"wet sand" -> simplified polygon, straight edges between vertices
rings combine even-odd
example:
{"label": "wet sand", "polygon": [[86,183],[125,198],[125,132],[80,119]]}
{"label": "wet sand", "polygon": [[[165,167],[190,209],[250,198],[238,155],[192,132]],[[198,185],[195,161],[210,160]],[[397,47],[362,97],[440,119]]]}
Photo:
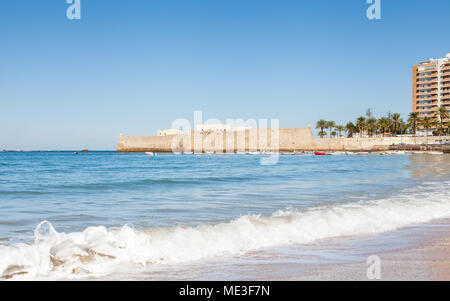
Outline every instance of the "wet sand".
{"label": "wet sand", "polygon": [[[381,280],[388,281],[406,280],[415,281],[450,281],[450,221],[441,221],[436,223],[425,225],[421,225],[406,229],[402,229],[395,233],[383,234],[369,239],[367,245],[363,246],[362,253],[377,255],[381,261]],[[368,266],[363,258],[358,258],[356,262],[315,264],[306,264],[302,263],[271,266],[263,269],[263,277],[255,275],[255,280],[332,280],[343,281],[347,280],[358,281],[368,281],[367,270]],[[392,250],[380,251],[377,246],[371,245],[374,240],[387,238],[386,242],[394,242],[389,237],[403,237],[406,246],[401,246]],[[274,271],[279,277],[274,278]]]}
{"label": "wet sand", "polygon": [[[439,239],[431,240],[419,246],[403,249],[392,252],[382,253],[378,255],[381,260],[381,276],[380,280],[387,281],[399,281],[403,280],[410,281],[450,281],[450,238],[443,239]],[[371,280],[367,278],[367,266],[366,262],[357,262],[359,263],[328,264],[313,266],[298,266],[303,270],[302,274],[291,277],[283,277],[276,280],[312,280],[363,281]]]}

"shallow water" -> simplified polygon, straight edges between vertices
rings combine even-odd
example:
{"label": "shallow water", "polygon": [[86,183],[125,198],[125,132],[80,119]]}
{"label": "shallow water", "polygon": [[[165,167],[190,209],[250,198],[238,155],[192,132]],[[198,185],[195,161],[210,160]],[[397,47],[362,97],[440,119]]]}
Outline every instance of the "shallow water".
{"label": "shallow water", "polygon": [[120,154],[113,152],[93,152],[76,155],[71,152],[24,152],[20,153],[0,153],[0,277],[16,279],[76,279],[90,277],[112,277],[125,266],[136,271],[167,265],[200,264],[212,259],[229,258],[241,258],[259,250],[288,248],[295,245],[307,245],[331,238],[366,236],[391,231],[414,224],[450,217],[449,167],[449,155],[337,156],[281,156],[278,164],[271,166],[260,165],[260,157],[249,155],[182,155],[162,154],[152,157],[141,154]]}

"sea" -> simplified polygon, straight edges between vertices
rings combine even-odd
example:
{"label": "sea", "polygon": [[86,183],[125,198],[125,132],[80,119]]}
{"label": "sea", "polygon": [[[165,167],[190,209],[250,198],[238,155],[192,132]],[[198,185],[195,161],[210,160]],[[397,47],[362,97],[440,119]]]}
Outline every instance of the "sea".
{"label": "sea", "polygon": [[[94,151],[76,154],[72,151],[0,152],[0,280],[212,280],[249,280],[257,278],[258,272],[254,267],[264,263],[267,278],[275,280],[294,272],[288,270],[274,271],[269,262],[289,262],[289,258],[309,264],[365,260],[364,243],[414,225],[419,225],[450,217],[450,155],[402,154],[383,156],[377,154],[359,155],[316,156],[309,154],[280,156],[277,165],[261,165],[261,154],[159,154],[155,156]],[[409,242],[394,237],[372,247],[381,251]],[[360,241],[358,247],[338,249],[336,245],[349,239]]]}

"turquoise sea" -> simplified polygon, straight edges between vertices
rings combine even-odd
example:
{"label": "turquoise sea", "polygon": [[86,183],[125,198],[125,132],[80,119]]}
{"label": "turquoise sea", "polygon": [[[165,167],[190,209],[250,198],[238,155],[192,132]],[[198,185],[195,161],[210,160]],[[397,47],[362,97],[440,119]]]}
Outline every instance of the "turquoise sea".
{"label": "turquoise sea", "polygon": [[260,165],[260,155],[188,155],[160,154],[156,157],[139,154],[121,154],[113,152],[94,152],[75,154],[71,152],[0,152],[0,279],[91,279],[121,275],[126,271],[129,278],[138,279],[140,273],[154,267],[168,266],[175,268],[179,265],[245,257],[253,252],[289,246],[304,246],[342,237],[367,237],[396,230],[412,225],[450,217],[450,155],[374,155],[362,156],[352,155],[332,156],[290,155],[280,156],[278,164],[268,166]]}

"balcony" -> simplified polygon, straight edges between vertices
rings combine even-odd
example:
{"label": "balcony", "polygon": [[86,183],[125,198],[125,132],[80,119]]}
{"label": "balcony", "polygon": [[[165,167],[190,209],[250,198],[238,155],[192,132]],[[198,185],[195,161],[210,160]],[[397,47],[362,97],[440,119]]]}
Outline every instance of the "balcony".
{"label": "balcony", "polygon": [[419,99],[417,98],[413,100],[417,103],[422,102],[429,102],[434,103],[438,101],[438,97],[436,95],[436,97],[424,99]]}
{"label": "balcony", "polygon": [[422,90],[437,89],[438,87],[438,86],[436,83],[425,87],[421,86],[420,88],[418,85],[417,90]]}
{"label": "balcony", "polygon": [[435,99],[429,100],[431,99],[415,99],[416,103],[418,104],[433,105],[437,104],[438,99],[437,98],[436,96]]}
{"label": "balcony", "polygon": [[417,92],[417,94],[415,95],[420,96],[427,96],[431,97],[435,95],[438,95],[438,91],[436,90],[437,91],[427,92]]}
{"label": "balcony", "polygon": [[421,114],[419,111],[419,117],[422,118],[426,117],[433,118],[435,117],[435,114]]}
{"label": "balcony", "polygon": [[436,104],[432,105],[428,104],[421,104],[417,103],[416,106],[418,110],[427,111],[435,111],[438,107],[438,105]]}
{"label": "balcony", "polygon": [[432,93],[436,93],[438,89],[437,84],[432,87],[417,87],[417,93],[428,93],[428,94]]}
{"label": "balcony", "polygon": [[429,73],[433,73],[438,71],[435,66],[434,68],[425,70],[418,70],[417,72],[418,74]]}
{"label": "balcony", "polygon": [[437,78],[433,79],[424,81],[416,81],[416,84],[421,84],[419,85],[428,84],[432,84],[437,83],[438,79],[437,81]]}
{"label": "balcony", "polygon": [[417,104],[417,106],[416,104],[417,110],[422,111],[436,111],[438,107],[437,106],[437,105],[432,106],[428,105],[421,105]]}
{"label": "balcony", "polygon": [[423,114],[429,114],[434,115],[436,113],[437,109],[437,107],[433,108],[426,108],[418,106],[417,107],[418,111]]}
{"label": "balcony", "polygon": [[[432,98],[437,98],[438,95],[436,91],[435,93],[418,93],[416,94],[417,98],[417,99],[430,100]],[[423,97],[418,97],[420,96],[425,96]]]}
{"label": "balcony", "polygon": [[423,73],[425,74],[417,74],[417,78],[419,79],[430,78],[436,78],[438,77],[438,73],[437,72],[430,75],[430,74]]}

